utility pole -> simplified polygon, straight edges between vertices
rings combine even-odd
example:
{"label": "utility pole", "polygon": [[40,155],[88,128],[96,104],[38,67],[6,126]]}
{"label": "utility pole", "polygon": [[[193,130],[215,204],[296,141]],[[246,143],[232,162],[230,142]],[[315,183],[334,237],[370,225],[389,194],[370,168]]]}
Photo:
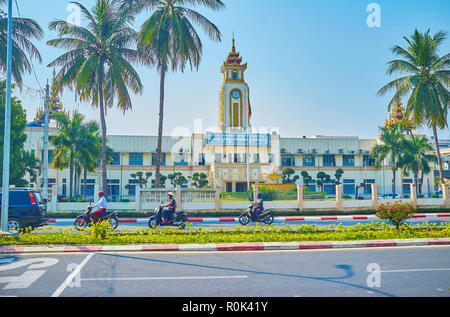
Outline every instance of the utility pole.
{"label": "utility pole", "polygon": [[48,144],[49,122],[49,85],[47,80],[45,95],[44,108],[44,128],[43,151],[43,199],[46,205],[48,200]]}
{"label": "utility pole", "polygon": [[5,113],[4,141],[3,164],[2,194],[1,231],[8,232],[8,221],[9,199],[9,184],[10,162],[10,149],[11,115],[11,84],[12,62],[12,0],[8,0],[8,30],[7,53],[7,71],[6,90]]}

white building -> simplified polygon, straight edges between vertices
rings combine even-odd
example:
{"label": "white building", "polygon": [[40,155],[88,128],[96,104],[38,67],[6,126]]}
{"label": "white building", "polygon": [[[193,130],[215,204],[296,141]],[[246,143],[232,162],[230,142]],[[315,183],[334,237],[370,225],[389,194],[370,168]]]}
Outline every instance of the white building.
{"label": "white building", "polygon": [[[233,39],[233,47],[221,69],[224,79],[219,91],[218,124],[218,133],[193,134],[189,137],[172,138],[167,136],[163,137],[161,174],[166,176],[175,172],[181,172],[187,179],[195,173],[206,173],[210,187],[220,187],[223,192],[247,191],[247,150],[249,155],[250,169],[250,183],[266,183],[270,180],[263,175],[276,171],[281,172],[287,167],[291,167],[299,177],[297,183],[303,184],[302,171],[306,171],[313,179],[307,184],[313,191],[318,189],[315,182],[317,173],[324,172],[330,176],[330,180],[323,186],[328,195],[334,195],[335,172],[338,168],[344,171],[340,181],[343,185],[343,195],[365,194],[369,196],[371,184],[378,184],[378,194],[392,193],[392,172],[388,161],[385,168],[375,169],[373,160],[369,155],[371,148],[378,143],[377,139],[361,139],[356,136],[341,137],[335,136],[320,136],[293,138],[284,138],[276,133],[258,134],[251,133],[248,140],[249,97],[250,93],[249,85],[245,82],[245,72],[248,64],[242,64],[242,59],[236,51]],[[157,141],[157,136],[124,136],[108,136],[108,144],[114,151],[113,160],[107,169],[109,192],[109,198],[113,200],[126,199],[134,199],[136,180],[131,175],[139,171],[153,173],[149,180],[149,188],[154,181]],[[49,186],[57,188],[58,195],[65,196],[69,194],[69,169],[58,171],[49,164]],[[37,157],[42,158],[42,145],[43,127],[27,127],[26,149],[34,152]],[[92,197],[101,183],[99,171],[88,174],[87,187],[87,194]],[[412,177],[401,177],[398,171],[396,192],[409,194]],[[434,190],[433,172],[424,177],[422,191],[426,196]],[[83,177],[80,177],[78,194],[83,192]],[[56,133],[56,128],[50,128],[50,135]],[[49,157],[50,163],[53,157],[51,147]],[[168,179],[164,186],[172,187]],[[189,182],[182,185],[184,187],[190,186]]]}

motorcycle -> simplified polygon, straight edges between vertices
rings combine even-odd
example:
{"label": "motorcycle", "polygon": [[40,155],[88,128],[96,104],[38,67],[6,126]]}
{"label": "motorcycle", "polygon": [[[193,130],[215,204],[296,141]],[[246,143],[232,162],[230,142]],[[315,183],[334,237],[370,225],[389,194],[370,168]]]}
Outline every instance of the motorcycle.
{"label": "motorcycle", "polygon": [[[74,222],[74,226],[77,230],[81,230],[89,226],[92,226],[93,222],[92,215],[90,214],[92,209],[93,208],[89,206],[85,212],[77,217]],[[99,221],[108,221],[112,229],[116,229],[118,226],[119,222],[118,213],[115,211],[107,211],[100,217]]]}
{"label": "motorcycle", "polygon": [[256,215],[254,214],[252,210],[253,208],[253,204],[251,204],[246,210],[246,211],[242,213],[239,217],[239,220],[240,224],[245,225],[249,224],[250,221],[255,222],[263,222],[267,224],[272,224],[274,221],[274,217],[272,211],[272,209],[268,209],[261,213],[258,220]]}
{"label": "motorcycle", "polygon": [[163,223],[163,208],[164,207],[160,206],[156,208],[155,209],[155,215],[154,215],[150,217],[148,222],[148,226],[153,229],[159,226],[170,226],[181,227],[181,229],[184,229],[188,220],[188,216],[186,212],[182,211],[176,211],[175,213],[175,217],[172,218],[167,221],[169,222]]}

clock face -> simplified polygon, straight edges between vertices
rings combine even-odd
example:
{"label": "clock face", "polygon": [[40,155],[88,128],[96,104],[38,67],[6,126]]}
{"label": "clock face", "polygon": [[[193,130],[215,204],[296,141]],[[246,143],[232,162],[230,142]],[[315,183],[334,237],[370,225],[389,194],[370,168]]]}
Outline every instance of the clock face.
{"label": "clock face", "polygon": [[240,92],[236,90],[232,92],[232,96],[234,99],[238,99],[240,96]]}

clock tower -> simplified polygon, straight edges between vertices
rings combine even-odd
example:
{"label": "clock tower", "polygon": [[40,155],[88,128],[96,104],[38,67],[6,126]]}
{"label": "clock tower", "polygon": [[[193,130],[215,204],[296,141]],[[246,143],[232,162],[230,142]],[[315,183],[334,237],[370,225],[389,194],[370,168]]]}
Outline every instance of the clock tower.
{"label": "clock tower", "polygon": [[249,98],[249,88],[244,79],[244,73],[247,68],[247,63],[242,64],[242,58],[238,52],[236,52],[234,37],[233,42],[232,50],[229,54],[226,60],[221,67],[221,71],[223,75],[223,83],[220,89],[219,104],[219,131],[224,132],[245,132],[248,126],[248,122],[249,110],[248,106]]}

